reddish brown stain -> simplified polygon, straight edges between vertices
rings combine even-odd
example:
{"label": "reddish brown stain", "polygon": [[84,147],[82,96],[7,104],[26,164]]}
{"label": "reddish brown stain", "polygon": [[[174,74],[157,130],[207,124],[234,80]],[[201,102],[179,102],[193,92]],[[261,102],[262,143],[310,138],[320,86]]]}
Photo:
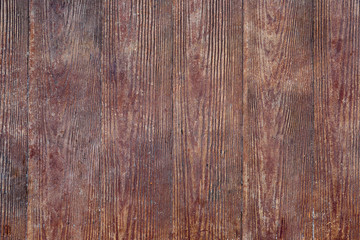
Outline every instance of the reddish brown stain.
{"label": "reddish brown stain", "polygon": [[7,237],[11,236],[11,227],[8,225],[5,225],[1,226],[1,236],[3,237]]}
{"label": "reddish brown stain", "polygon": [[359,72],[360,3],[355,0],[344,1],[330,0],[269,1],[259,0],[186,0],[105,0],[83,1],[33,0],[27,1],[3,0],[0,5],[0,222],[1,239],[177,239],[360,239],[359,151],[360,147]]}

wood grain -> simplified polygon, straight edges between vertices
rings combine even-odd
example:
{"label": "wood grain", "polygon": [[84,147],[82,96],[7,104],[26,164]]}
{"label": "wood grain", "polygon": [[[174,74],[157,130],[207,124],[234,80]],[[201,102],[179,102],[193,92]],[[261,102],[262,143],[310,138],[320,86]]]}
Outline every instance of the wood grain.
{"label": "wood grain", "polygon": [[174,27],[173,60],[173,153],[174,160],[173,191],[173,223],[174,239],[241,239],[241,197],[242,117],[242,1],[223,0],[203,1],[199,0],[189,1],[175,0],[173,8]]}
{"label": "wood grain", "polygon": [[28,17],[28,5],[25,1],[7,0],[0,1],[0,113],[0,239],[25,239],[26,231],[27,191],[27,85]]}
{"label": "wood grain", "polygon": [[312,1],[308,0],[290,1],[256,1],[244,0],[244,177],[244,193],[243,239],[312,239],[312,223],[311,198],[313,159],[313,102],[312,51]]}
{"label": "wood grain", "polygon": [[97,239],[99,235],[99,167],[101,128],[100,129],[101,103],[100,58],[100,1],[86,0],[81,1],[37,0],[30,0],[30,52],[29,73],[30,77],[29,90],[29,198],[27,239]]}
{"label": "wood grain", "polygon": [[355,0],[67,0],[0,0],[0,239],[245,239],[360,239],[360,169],[359,160],[360,138],[359,88],[360,30],[360,2]]}
{"label": "wood grain", "polygon": [[360,14],[359,1],[332,1],[315,0],[314,29],[314,62],[315,84],[315,173],[314,195],[315,211],[314,217],[315,239],[360,239],[359,226],[360,222],[359,215],[360,202],[359,195],[359,151],[360,147],[359,130],[359,120],[360,116],[359,109],[360,104],[359,93],[359,47],[360,35],[359,28]]}
{"label": "wood grain", "polygon": [[152,0],[145,1],[141,0],[104,0],[103,5],[103,16],[102,81],[102,140],[101,177],[101,239],[171,239],[172,185],[172,105],[171,90],[172,82],[171,78],[172,70],[172,32],[171,1],[167,0],[156,1]]}

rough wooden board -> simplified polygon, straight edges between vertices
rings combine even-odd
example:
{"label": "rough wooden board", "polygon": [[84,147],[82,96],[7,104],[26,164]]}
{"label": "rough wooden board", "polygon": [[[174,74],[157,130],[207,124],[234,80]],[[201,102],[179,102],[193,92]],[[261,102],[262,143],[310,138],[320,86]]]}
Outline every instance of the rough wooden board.
{"label": "rough wooden board", "polygon": [[359,210],[360,206],[359,191],[359,151],[360,147],[359,130],[359,108],[360,104],[359,95],[359,80],[360,34],[359,30],[360,12],[359,1],[353,0],[345,1],[325,0],[315,0],[314,29],[314,40],[315,106],[315,168],[314,201],[315,208],[314,219],[315,239],[360,239],[359,224]]}
{"label": "rough wooden board", "polygon": [[24,239],[26,234],[27,191],[27,84],[28,18],[28,5],[25,1],[9,0],[4,0],[0,2],[0,108],[0,239],[7,239],[11,237],[14,239]]}
{"label": "rough wooden board", "polygon": [[174,239],[238,239],[241,235],[241,193],[242,119],[242,1],[203,1],[199,0],[189,1],[175,0],[173,9],[174,27],[173,68],[173,154],[174,159],[173,184],[173,223]]}
{"label": "rough wooden board", "polygon": [[2,0],[0,6],[0,239],[136,239],[360,239],[359,223],[359,75],[359,2],[355,0],[275,0],[32,0],[26,1]]}
{"label": "rough wooden board", "polygon": [[313,139],[313,85],[312,62],[312,0],[282,1],[260,1],[244,0],[244,177],[244,193],[243,239],[312,239],[312,215],[311,207],[313,155],[312,143]]}
{"label": "rough wooden board", "polygon": [[172,187],[172,101],[171,97],[172,75],[172,34],[171,1],[158,1],[104,0],[103,5],[103,13],[102,34],[103,38],[102,57],[102,104],[103,108],[102,127],[101,190],[102,194],[101,209],[101,239],[171,239]]}
{"label": "rough wooden board", "polygon": [[99,235],[99,175],[101,96],[100,67],[100,43],[101,39],[100,30],[100,1],[86,1],[30,0],[30,15],[29,110],[29,180],[28,239],[97,239]]}

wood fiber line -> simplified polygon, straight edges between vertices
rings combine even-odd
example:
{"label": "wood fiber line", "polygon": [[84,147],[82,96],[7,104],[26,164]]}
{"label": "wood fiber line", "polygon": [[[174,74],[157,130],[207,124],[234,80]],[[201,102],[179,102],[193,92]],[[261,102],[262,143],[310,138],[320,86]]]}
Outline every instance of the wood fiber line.
{"label": "wood fiber line", "polygon": [[99,166],[101,130],[100,120],[101,112],[100,51],[100,0],[83,0],[79,1],[57,0],[30,0],[30,9],[29,109],[29,196],[28,219],[28,239],[99,239]]}
{"label": "wood fiber line", "polygon": [[26,231],[27,197],[27,88],[27,69],[28,15],[28,5],[25,1],[7,0],[0,1],[0,111],[0,239],[25,239]]}
{"label": "wood fiber line", "polygon": [[171,78],[172,70],[172,22],[171,13],[172,0],[103,0],[103,20],[102,27],[103,33],[102,62],[102,104],[103,108],[102,125],[101,189],[102,193],[101,208],[101,239],[170,239],[172,228],[171,220],[172,208],[172,159],[171,155],[172,147],[172,105],[171,90],[172,82]]}
{"label": "wood fiber line", "polygon": [[173,8],[174,28],[173,67],[173,143],[174,170],[173,181],[173,223],[174,239],[241,239],[241,203],[242,119],[242,1],[218,0],[204,1],[200,0],[188,1],[175,0]]}
{"label": "wood fiber line", "polygon": [[244,196],[243,239],[312,239],[312,215],[311,202],[313,158],[313,93],[312,60],[312,0],[273,1],[257,0],[244,0],[244,177]]}
{"label": "wood fiber line", "polygon": [[359,64],[360,60],[360,2],[356,0],[28,0],[0,0],[0,239],[284,239],[360,239],[360,134]]}
{"label": "wood fiber line", "polygon": [[315,40],[314,45],[315,101],[315,152],[314,219],[315,239],[359,239],[359,210],[360,206],[359,185],[359,151],[360,147],[359,130],[359,108],[360,104],[359,93],[359,66],[360,50],[359,46],[360,36],[360,1],[352,0],[331,1],[315,0],[314,35]]}

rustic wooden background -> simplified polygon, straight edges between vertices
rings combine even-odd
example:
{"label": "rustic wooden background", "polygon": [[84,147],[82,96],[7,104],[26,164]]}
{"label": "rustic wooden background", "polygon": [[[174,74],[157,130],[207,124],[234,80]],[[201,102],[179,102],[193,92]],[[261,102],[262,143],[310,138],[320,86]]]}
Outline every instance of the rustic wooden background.
{"label": "rustic wooden background", "polygon": [[360,239],[360,94],[359,90],[360,24],[360,2],[356,0],[0,0],[0,239],[223,239]]}

